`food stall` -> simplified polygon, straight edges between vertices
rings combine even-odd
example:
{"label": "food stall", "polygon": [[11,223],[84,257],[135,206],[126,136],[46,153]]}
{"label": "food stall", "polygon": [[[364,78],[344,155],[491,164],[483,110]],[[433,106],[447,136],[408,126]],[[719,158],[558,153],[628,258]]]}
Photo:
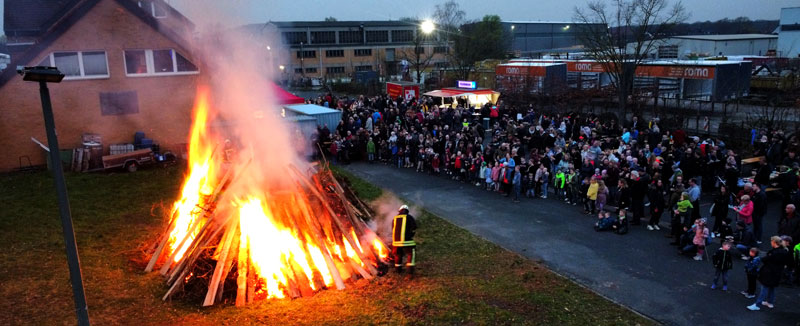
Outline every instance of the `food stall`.
{"label": "food stall", "polygon": [[460,99],[468,101],[469,105],[478,108],[487,103],[496,103],[500,95],[500,93],[491,89],[485,88],[477,88],[475,81],[458,81],[458,87],[450,87],[432,91],[422,94],[433,98],[435,104],[440,106],[447,105],[455,108],[458,104],[458,100]]}

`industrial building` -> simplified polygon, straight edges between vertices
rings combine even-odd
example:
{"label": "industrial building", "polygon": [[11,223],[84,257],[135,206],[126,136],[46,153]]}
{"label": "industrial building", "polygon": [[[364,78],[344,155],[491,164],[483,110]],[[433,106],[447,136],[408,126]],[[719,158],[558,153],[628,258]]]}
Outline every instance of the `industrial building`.
{"label": "industrial building", "polygon": [[496,89],[502,93],[523,94],[546,94],[551,95],[559,93],[565,89],[565,85],[567,74],[567,65],[564,63],[548,62],[512,62],[504,64],[500,64],[496,66]]}
{"label": "industrial building", "polygon": [[582,52],[584,49],[579,37],[580,33],[587,28],[606,28],[605,24],[592,24],[568,22],[524,21],[505,21],[501,23],[505,29],[510,32],[512,38],[511,43],[511,50],[518,57],[540,57],[545,54],[556,53],[565,53]]}
{"label": "industrial building", "polygon": [[[446,55],[450,50],[449,46],[436,40],[435,34],[426,38],[419,29],[418,21],[295,21],[293,22],[269,22],[265,24],[245,25],[244,30],[263,38],[263,42],[269,42],[271,37],[278,37],[281,44],[267,45],[270,51],[281,51],[274,54],[275,65],[281,67],[283,79],[293,79],[301,77],[318,78],[333,78],[351,76],[356,72],[374,71],[381,75],[401,75],[403,68],[414,69],[411,65],[418,60],[426,62],[422,71],[440,67],[447,62]],[[404,60],[408,63],[403,65]]]}
{"label": "industrial building", "polygon": [[[691,35],[675,36],[659,40],[657,45],[652,48],[650,55],[655,58],[660,59],[693,59],[705,57],[737,55],[752,55],[761,56],[774,53],[778,46],[778,36],[770,34],[729,34],[725,35]],[[634,44],[629,42],[628,47],[629,51],[633,49]]]}
{"label": "industrial building", "polygon": [[[693,99],[707,101],[723,101],[748,96],[752,66],[751,61],[695,60],[664,60],[643,62],[636,67],[634,86],[637,90],[651,92],[657,97],[666,98]],[[522,87],[532,93],[548,92],[548,87],[568,86],[577,89],[588,89],[609,86],[612,78],[607,71],[606,65],[599,61],[591,60],[515,59],[506,64],[498,65],[496,70],[498,89],[504,92],[512,90],[519,92]]]}
{"label": "industrial building", "polygon": [[784,57],[796,57],[800,56],[800,7],[795,7],[791,8],[782,8],[781,10],[780,21],[778,29],[778,55]]}

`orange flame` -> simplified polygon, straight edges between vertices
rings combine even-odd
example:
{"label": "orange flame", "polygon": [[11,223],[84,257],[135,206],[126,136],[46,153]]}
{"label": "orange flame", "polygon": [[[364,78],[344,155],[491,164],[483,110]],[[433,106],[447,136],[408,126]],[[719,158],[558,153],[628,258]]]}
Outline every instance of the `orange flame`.
{"label": "orange flame", "polygon": [[189,141],[189,173],[182,187],[181,198],[174,203],[171,214],[174,226],[170,233],[169,239],[170,251],[174,252],[174,262],[180,261],[202,225],[194,226],[196,222],[201,223],[205,221],[198,221],[202,214],[200,208],[207,204],[206,200],[213,190],[212,180],[215,176],[212,158],[213,152],[208,145],[207,130],[209,103],[209,90],[200,87],[194,109],[194,120]]}
{"label": "orange flame", "polygon": [[375,250],[375,252],[381,260],[386,260],[388,257],[388,250],[378,238],[375,238],[373,242],[373,247]]}
{"label": "orange flame", "polygon": [[[280,188],[275,185],[260,184],[247,176],[254,169],[226,157],[227,149],[218,148],[219,140],[224,138],[211,132],[208,124],[211,119],[210,89],[201,86],[198,91],[188,149],[188,171],[180,192],[180,198],[173,203],[166,254],[173,259],[166,264],[182,261],[204,226],[232,225],[233,233],[229,239],[238,239],[238,246],[232,246],[229,256],[216,255],[213,259],[230,256],[236,262],[239,281],[254,285],[254,294],[267,298],[286,298],[298,289],[315,291],[341,283],[341,279],[362,275],[353,271],[371,267],[387,257],[387,249],[377,237],[371,242],[375,252],[364,252],[370,242],[362,243],[351,222],[333,223],[329,211],[312,204],[311,195],[292,191],[290,196],[266,194],[267,189]],[[230,224],[210,213],[227,215],[235,219]],[[318,180],[310,180],[314,185],[321,187]],[[286,192],[282,187],[277,193]],[[231,175],[234,180],[227,184]],[[191,279],[192,273],[184,281]]]}

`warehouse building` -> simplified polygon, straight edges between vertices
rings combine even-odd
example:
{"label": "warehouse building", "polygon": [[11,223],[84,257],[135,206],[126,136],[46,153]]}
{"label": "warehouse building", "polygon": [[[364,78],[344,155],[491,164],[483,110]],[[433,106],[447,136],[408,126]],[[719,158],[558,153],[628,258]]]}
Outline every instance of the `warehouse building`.
{"label": "warehouse building", "polygon": [[[651,56],[660,59],[691,59],[716,56],[743,55],[755,55],[760,56],[773,54],[777,48],[778,36],[770,34],[729,34],[725,35],[691,35],[675,36],[663,39],[652,49]],[[634,43],[628,43],[629,52],[633,47]]]}
{"label": "warehouse building", "polygon": [[800,7],[795,7],[791,8],[782,8],[781,10],[780,21],[778,29],[778,48],[779,56],[786,57],[791,57],[795,58],[800,56]]}
{"label": "warehouse building", "polygon": [[605,24],[591,24],[568,22],[526,21],[503,21],[503,26],[511,35],[511,50],[518,57],[525,57],[538,58],[545,54],[556,53],[565,53],[582,52],[584,48],[579,36],[587,28],[606,28]]}
{"label": "warehouse building", "polygon": [[[657,59],[688,59],[692,60],[700,58],[720,56],[743,55],[752,55],[757,56],[774,55],[778,45],[778,35],[768,34],[727,34],[723,35],[688,35],[674,36],[659,40],[650,51],[650,57]],[[628,52],[632,51],[636,43],[628,43]]]}

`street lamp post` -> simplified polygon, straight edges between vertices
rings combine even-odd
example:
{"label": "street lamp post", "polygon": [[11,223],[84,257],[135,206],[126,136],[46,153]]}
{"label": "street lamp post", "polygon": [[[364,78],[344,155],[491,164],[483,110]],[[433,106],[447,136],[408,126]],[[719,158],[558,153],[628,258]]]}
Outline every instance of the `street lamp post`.
{"label": "street lamp post", "polygon": [[40,87],[40,94],[47,138],[49,149],[49,155],[58,201],[63,235],[65,244],[76,314],[79,326],[90,325],[87,305],[82,278],[80,262],[71,215],[69,202],[64,178],[50,97],[47,82],[59,83],[65,76],[56,67],[38,67],[18,67],[17,72],[23,76],[23,80],[38,82]]}

